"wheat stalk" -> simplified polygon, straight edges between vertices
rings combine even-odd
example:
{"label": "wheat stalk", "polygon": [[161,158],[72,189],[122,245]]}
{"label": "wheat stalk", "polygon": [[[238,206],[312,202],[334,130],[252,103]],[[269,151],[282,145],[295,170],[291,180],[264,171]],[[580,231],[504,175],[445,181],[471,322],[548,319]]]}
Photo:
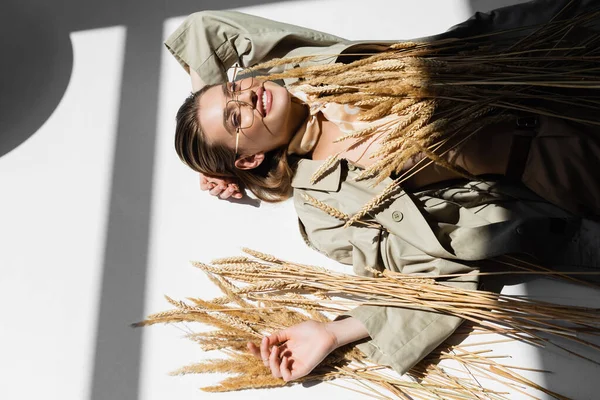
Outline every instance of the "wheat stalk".
{"label": "wheat stalk", "polygon": [[[245,342],[311,318],[327,322],[331,317],[320,312],[346,308],[359,304],[379,304],[437,309],[453,314],[475,315],[494,322],[460,327],[455,334],[459,336],[495,333],[536,345],[550,341],[535,334],[535,330],[553,333],[580,342],[573,333],[578,332],[577,326],[585,328],[585,333],[600,333],[600,316],[597,309],[555,305],[517,296],[506,296],[493,293],[468,291],[440,284],[436,280],[463,275],[437,276],[409,276],[389,271],[368,270],[376,277],[350,276],[292,262],[246,248],[245,253],[258,256],[258,261],[242,257],[239,264],[216,265],[194,264],[212,274],[221,272],[223,280],[215,280],[222,291],[233,291],[244,298],[244,308],[229,298],[229,304],[218,305],[211,301],[195,299],[196,307],[167,297],[168,302],[177,307],[176,312],[157,313],[159,320],[150,319],[148,323],[173,323],[198,320],[197,313],[210,313],[211,318],[202,320],[218,330],[187,335],[205,350],[221,350],[228,358],[210,360],[180,368],[171,374],[223,373],[232,375],[216,385],[202,388],[206,391],[216,392],[257,388],[273,388],[292,384],[272,377],[269,368],[245,351]],[[332,353],[309,375],[295,383],[315,380],[350,379],[358,385],[357,391],[376,398],[426,399],[458,399],[475,398],[496,400],[512,398],[511,392],[532,397],[530,390],[534,389],[558,398],[563,397],[521,376],[518,371],[533,369],[502,363],[503,357],[478,348],[507,340],[482,340],[478,342],[458,345],[446,342],[407,372],[406,377],[392,376],[385,365],[372,364],[355,346],[347,346]],[[505,386],[506,390],[489,390],[480,384],[481,377]],[[452,360],[459,368],[437,365],[442,360]],[[570,326],[558,326],[547,321],[565,320]],[[331,294],[338,296],[343,293],[345,300],[332,300]],[[260,264],[261,268],[247,268],[249,264]],[[518,326],[509,322],[515,315]],[[296,291],[301,286],[302,294]]]}

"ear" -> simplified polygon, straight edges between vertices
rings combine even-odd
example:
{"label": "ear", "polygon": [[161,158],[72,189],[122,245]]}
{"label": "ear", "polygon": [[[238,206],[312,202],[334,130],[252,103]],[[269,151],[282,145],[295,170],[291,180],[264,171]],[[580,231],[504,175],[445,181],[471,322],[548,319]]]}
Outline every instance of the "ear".
{"label": "ear", "polygon": [[264,160],[265,156],[265,152],[259,152],[253,155],[242,156],[235,161],[235,167],[242,170],[248,170],[257,168]]}

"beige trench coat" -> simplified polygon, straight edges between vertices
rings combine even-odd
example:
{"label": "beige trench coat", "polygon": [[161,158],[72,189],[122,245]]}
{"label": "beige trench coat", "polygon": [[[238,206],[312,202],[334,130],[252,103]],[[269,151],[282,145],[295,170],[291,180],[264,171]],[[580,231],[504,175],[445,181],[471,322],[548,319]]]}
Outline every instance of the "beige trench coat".
{"label": "beige trench coat", "polygon": [[[300,161],[293,183],[295,207],[298,213],[301,233],[309,246],[342,263],[352,265],[355,274],[370,275],[365,266],[411,274],[435,275],[476,272],[464,261],[485,259],[504,254],[524,253],[533,256],[548,265],[584,267],[600,269],[600,224],[572,216],[559,208],[544,201],[526,188],[494,182],[459,182],[415,193],[397,192],[384,209],[365,220],[377,227],[354,225],[344,229],[344,222],[309,204],[303,196],[308,195],[351,215],[355,213],[392,181],[389,178],[373,188],[369,180],[356,182],[360,168],[347,162],[342,163],[331,173],[315,184],[310,184],[310,178],[323,162],[304,159]],[[367,327],[371,340],[359,346],[372,360],[389,365],[402,374],[437,346],[454,331],[461,321],[455,317],[415,310],[386,307],[361,306],[349,312]],[[477,276],[467,276],[446,283],[469,289],[476,289],[478,284]],[[588,233],[582,240],[582,232]]]}
{"label": "beige trench coat", "polygon": [[[562,264],[561,259],[577,256],[579,265],[597,265],[600,254],[580,249],[587,243],[579,240],[581,220],[545,202],[525,188],[482,182],[469,182],[414,194],[398,193],[391,204],[371,218],[380,228],[351,227],[342,230],[342,222],[305,203],[301,195],[308,194],[351,215],[381,190],[381,185],[371,189],[369,181],[353,182],[357,167],[343,163],[332,173],[313,186],[308,179],[321,162],[309,160],[301,160],[293,184],[295,188],[294,199],[303,235],[310,246],[343,263],[352,265],[356,274],[365,274],[365,266],[388,269],[408,273],[443,274],[473,271],[461,260],[476,260],[508,253],[527,253]],[[245,67],[274,57],[323,54],[318,63],[330,63],[337,59],[331,54],[377,50],[379,45],[368,42],[353,42],[325,33],[235,12],[207,11],[190,15],[164,44],[186,70],[194,69],[207,84],[225,82],[227,69],[237,63]],[[371,359],[391,366],[402,374],[450,335],[461,322],[459,318],[418,310],[365,306],[354,309],[350,314],[363,321],[372,339],[360,347]],[[509,7],[486,14],[479,13],[466,22],[435,38],[472,35],[545,21],[563,7],[566,1],[539,0],[525,5]],[[477,277],[471,276],[453,280],[451,284],[473,289],[477,287]]]}

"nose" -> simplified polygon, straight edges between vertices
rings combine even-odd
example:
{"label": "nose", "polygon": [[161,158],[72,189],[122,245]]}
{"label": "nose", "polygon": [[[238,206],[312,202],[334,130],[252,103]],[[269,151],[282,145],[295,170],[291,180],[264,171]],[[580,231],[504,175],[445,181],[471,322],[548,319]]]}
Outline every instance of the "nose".
{"label": "nose", "polygon": [[255,88],[250,88],[250,89],[242,91],[238,96],[238,100],[248,104],[255,110],[258,98],[258,97],[255,91]]}

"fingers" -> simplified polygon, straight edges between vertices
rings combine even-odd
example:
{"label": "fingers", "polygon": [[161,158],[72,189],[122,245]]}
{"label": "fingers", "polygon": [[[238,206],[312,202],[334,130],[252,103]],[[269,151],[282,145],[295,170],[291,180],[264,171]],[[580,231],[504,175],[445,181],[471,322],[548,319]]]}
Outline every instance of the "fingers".
{"label": "fingers", "polygon": [[211,189],[210,188],[209,194],[213,196],[219,196],[226,188],[227,187],[223,184],[218,184]]}
{"label": "fingers", "polygon": [[268,361],[270,355],[268,337],[263,337],[260,347],[260,355],[262,359],[265,366],[269,365]]}
{"label": "fingers", "polygon": [[238,185],[230,183],[231,184],[221,183],[208,182],[200,185],[202,190],[208,190],[210,195],[219,197],[222,199],[227,199],[231,197],[236,199],[240,199],[244,196],[240,191]]}
{"label": "fingers", "polygon": [[261,355],[259,347],[257,347],[254,343],[250,342],[247,343],[247,348],[248,348],[251,354],[258,358],[261,358]]}
{"label": "fingers", "polygon": [[280,369],[280,364],[281,362],[279,356],[279,347],[274,345],[271,349],[269,360],[269,366],[271,370],[272,375],[277,378],[281,378],[282,376]]}
{"label": "fingers", "polygon": [[[227,199],[231,197],[237,198],[241,198],[241,193],[239,193],[239,188],[234,184],[228,184],[226,188],[219,196],[222,199]],[[239,197],[235,195],[238,193]]]}
{"label": "fingers", "polygon": [[228,185],[222,192],[219,196],[222,199],[228,199],[234,192],[234,188],[231,186],[233,185]]}
{"label": "fingers", "polygon": [[230,179],[226,179],[218,178],[208,177],[200,173],[199,175],[200,181],[200,186],[201,190],[205,191],[209,191],[212,196],[217,196],[223,199],[233,198],[237,199],[241,199],[243,197],[243,193],[240,190],[239,186]]}
{"label": "fingers", "polygon": [[292,378],[292,373],[290,369],[288,357],[284,355],[281,359],[280,367],[279,369],[281,376],[282,377],[284,381],[288,382],[293,379]]}
{"label": "fingers", "polygon": [[211,189],[209,186],[209,183],[207,179],[203,174],[199,174],[200,180],[200,184],[201,190],[205,191]]}
{"label": "fingers", "polygon": [[[289,352],[285,343],[287,337],[284,330],[263,338],[260,347],[260,356],[262,359],[265,366],[269,367],[273,376],[277,378],[282,378],[285,372],[288,381],[292,378],[292,373],[289,367],[289,360],[288,356]],[[286,360],[282,372],[282,367],[284,358]],[[278,345],[284,343],[280,346]]]}
{"label": "fingers", "polygon": [[274,333],[267,337],[267,339],[268,345],[272,346],[278,344],[285,343],[288,339],[288,334],[286,329]]}
{"label": "fingers", "polygon": [[239,189],[236,184],[236,191],[232,196],[233,198],[238,199],[242,199],[244,195]]}

